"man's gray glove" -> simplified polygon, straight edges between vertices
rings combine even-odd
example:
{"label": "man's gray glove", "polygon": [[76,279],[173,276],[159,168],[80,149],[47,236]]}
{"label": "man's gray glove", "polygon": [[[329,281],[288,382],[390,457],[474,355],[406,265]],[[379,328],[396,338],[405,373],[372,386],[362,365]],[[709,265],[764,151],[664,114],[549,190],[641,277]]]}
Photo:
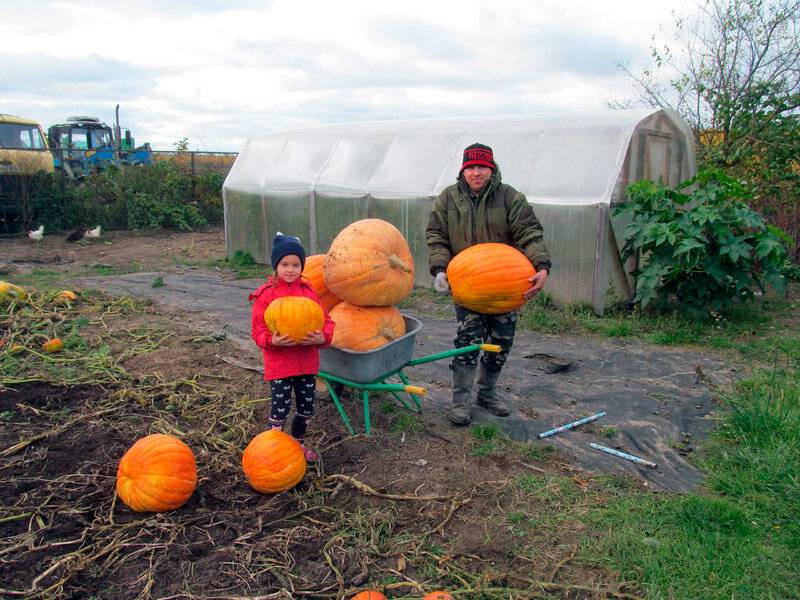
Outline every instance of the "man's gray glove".
{"label": "man's gray glove", "polygon": [[446,294],[450,292],[450,287],[447,278],[446,273],[443,271],[438,273],[435,277],[433,286],[437,293]]}

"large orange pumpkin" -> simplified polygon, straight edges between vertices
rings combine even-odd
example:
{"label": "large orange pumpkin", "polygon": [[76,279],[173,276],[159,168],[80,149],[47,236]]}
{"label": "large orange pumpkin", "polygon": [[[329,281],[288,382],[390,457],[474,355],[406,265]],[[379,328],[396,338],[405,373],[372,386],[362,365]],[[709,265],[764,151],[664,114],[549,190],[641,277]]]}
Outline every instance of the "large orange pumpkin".
{"label": "large orange pumpkin", "polygon": [[305,474],[307,465],[301,445],[297,440],[283,431],[275,429],[265,431],[253,438],[244,451],[242,458],[242,467],[248,481],[253,488],[262,493],[277,493],[290,489],[302,480]]}
{"label": "large orange pumpkin", "polygon": [[388,600],[386,596],[382,593],[378,591],[371,590],[367,590],[359,593],[353,596],[351,600]]}
{"label": "large orange pumpkin", "polygon": [[423,598],[423,600],[454,600],[452,595],[445,591],[436,591],[426,594]]}
{"label": "large orange pumpkin", "polygon": [[309,298],[300,296],[287,296],[277,298],[270,303],[264,313],[264,319],[269,329],[273,334],[288,335],[295,343],[299,343],[307,333],[321,330],[324,323],[324,314],[319,304]]}
{"label": "large orange pumpkin", "polygon": [[175,437],[164,434],[152,434],[138,440],[122,457],[117,472],[116,490],[121,500],[134,511],[143,512],[162,512],[176,509],[183,505],[191,496],[196,486],[197,478],[196,462],[191,448]]}
{"label": "large orange pumpkin", "polygon": [[341,231],[333,241],[323,263],[323,272],[326,285],[334,294],[343,300],[361,306],[390,306],[409,295],[413,288],[414,272],[413,259],[407,242],[401,233],[394,225],[379,219],[364,219],[351,224]]}
{"label": "large orange pumpkin", "polygon": [[343,301],[331,310],[330,317],[336,324],[332,341],[332,346],[358,352],[369,351],[380,347],[400,337],[406,333],[405,321],[398,309],[392,306],[382,307],[367,307],[359,306]]}
{"label": "large orange pumpkin", "polygon": [[325,311],[330,312],[341,300],[327,288],[324,280],[323,271],[324,253],[307,257],[302,275],[307,279],[316,292]]}
{"label": "large orange pumpkin", "polygon": [[516,249],[508,245],[500,243],[485,243],[472,246],[457,254],[450,262],[447,268],[447,276],[454,302],[473,311],[488,314],[501,314],[519,309],[524,303],[523,293],[532,286],[529,280],[535,273],[535,269],[526,256]]}

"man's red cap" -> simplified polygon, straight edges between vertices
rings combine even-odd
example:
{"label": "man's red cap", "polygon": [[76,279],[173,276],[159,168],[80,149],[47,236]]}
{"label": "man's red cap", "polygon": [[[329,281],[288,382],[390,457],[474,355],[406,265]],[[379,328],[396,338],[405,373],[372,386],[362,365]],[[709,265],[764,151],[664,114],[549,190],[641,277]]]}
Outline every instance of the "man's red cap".
{"label": "man's red cap", "polygon": [[493,151],[491,147],[477,143],[471,145],[464,149],[461,171],[470,166],[485,166],[494,170],[496,166],[493,159]]}

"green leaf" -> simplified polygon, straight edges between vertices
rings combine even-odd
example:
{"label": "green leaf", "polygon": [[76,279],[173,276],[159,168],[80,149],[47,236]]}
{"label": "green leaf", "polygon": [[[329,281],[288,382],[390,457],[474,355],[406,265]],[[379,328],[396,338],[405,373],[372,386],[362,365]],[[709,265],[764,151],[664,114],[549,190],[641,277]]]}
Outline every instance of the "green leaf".
{"label": "green leaf", "polygon": [[692,238],[682,240],[676,247],[675,250],[675,254],[679,255],[688,253],[695,249],[700,249],[704,247],[704,244],[697,240]]}
{"label": "green leaf", "polygon": [[774,253],[777,254],[783,252],[783,246],[776,238],[770,237],[761,238],[756,244],[755,249],[756,254],[761,258],[766,258]]}

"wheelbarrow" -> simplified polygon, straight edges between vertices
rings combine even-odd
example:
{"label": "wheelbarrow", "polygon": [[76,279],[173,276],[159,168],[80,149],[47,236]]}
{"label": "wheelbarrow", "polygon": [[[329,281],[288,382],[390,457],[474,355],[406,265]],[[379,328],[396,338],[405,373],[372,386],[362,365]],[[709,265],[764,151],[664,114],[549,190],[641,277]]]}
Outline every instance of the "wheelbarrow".
{"label": "wheelbarrow", "polygon": [[[475,344],[418,358],[412,359],[416,335],[421,330],[422,324],[418,319],[403,314],[407,334],[375,350],[360,352],[331,347],[323,348],[320,352],[320,370],[318,377],[324,380],[329,393],[342,419],[351,435],[355,432],[338,396],[337,387],[341,392],[342,386],[354,388],[360,391],[363,408],[365,435],[370,436],[371,422],[369,408],[369,392],[389,392],[404,408],[413,412],[422,413],[420,398],[427,393],[424,387],[412,385],[404,372],[406,368],[479,350],[490,352],[500,352],[500,346],[493,344]],[[388,382],[391,377],[397,377],[401,382]],[[413,403],[409,404],[404,395],[408,396]]]}

